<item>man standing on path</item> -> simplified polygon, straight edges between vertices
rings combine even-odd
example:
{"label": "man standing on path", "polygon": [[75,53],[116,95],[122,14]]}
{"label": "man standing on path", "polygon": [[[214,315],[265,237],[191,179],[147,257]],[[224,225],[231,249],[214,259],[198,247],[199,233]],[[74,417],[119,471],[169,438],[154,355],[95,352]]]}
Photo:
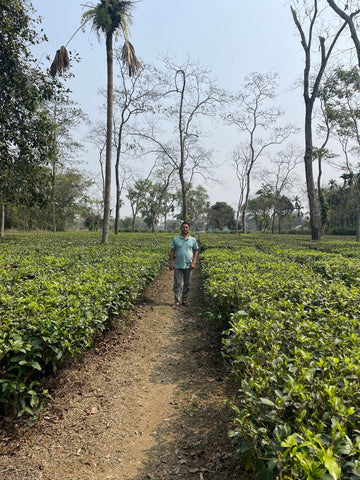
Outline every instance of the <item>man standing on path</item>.
{"label": "man standing on path", "polygon": [[180,302],[180,292],[182,280],[183,280],[182,301],[182,305],[189,305],[187,298],[189,292],[191,275],[192,271],[195,267],[198,256],[198,245],[195,238],[190,236],[190,228],[189,223],[183,222],[180,227],[181,231],[181,235],[174,237],[171,243],[170,262],[169,269],[174,271],[174,288],[173,286],[175,300],[174,307],[175,309],[179,308]]}

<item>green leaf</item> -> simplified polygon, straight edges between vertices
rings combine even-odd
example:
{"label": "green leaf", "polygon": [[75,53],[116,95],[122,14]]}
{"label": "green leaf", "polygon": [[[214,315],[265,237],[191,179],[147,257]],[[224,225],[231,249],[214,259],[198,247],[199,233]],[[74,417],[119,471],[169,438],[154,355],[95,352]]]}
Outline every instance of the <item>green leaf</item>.
{"label": "green leaf", "polygon": [[333,454],[331,450],[327,450],[323,456],[323,460],[324,464],[327,469],[333,480],[338,480],[340,477],[341,473],[341,469],[338,464],[336,460],[333,456]]}
{"label": "green leaf", "polygon": [[276,404],[270,400],[266,398],[260,398],[260,402],[263,404],[271,406],[275,408],[276,408]]}

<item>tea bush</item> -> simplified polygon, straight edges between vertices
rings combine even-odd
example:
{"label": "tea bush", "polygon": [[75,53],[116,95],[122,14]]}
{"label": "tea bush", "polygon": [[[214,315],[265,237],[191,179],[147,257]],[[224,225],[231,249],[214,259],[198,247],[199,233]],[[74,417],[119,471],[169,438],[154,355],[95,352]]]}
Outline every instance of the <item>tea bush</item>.
{"label": "tea bush", "polygon": [[5,410],[10,408],[15,409],[21,414],[27,412],[33,415],[42,405],[47,395],[46,391],[39,392],[39,379],[42,375],[56,371],[59,363],[65,356],[75,355],[92,344],[95,336],[104,329],[107,321],[115,317],[121,317],[148,283],[156,277],[168,256],[170,237],[166,235],[134,234],[112,235],[107,245],[101,245],[99,234],[85,233],[61,234],[20,234],[8,235],[0,243],[0,386],[2,394],[0,400]]}
{"label": "tea bush", "polygon": [[279,237],[275,242],[271,237],[249,236],[225,240],[204,235],[202,259],[205,293],[213,317],[230,322],[224,338],[224,354],[230,365],[238,385],[238,394],[229,401],[236,415],[231,435],[243,465],[256,473],[259,478],[304,479],[351,479],[360,477],[360,327],[360,262],[358,246],[355,242],[322,241],[315,244],[298,237]]}

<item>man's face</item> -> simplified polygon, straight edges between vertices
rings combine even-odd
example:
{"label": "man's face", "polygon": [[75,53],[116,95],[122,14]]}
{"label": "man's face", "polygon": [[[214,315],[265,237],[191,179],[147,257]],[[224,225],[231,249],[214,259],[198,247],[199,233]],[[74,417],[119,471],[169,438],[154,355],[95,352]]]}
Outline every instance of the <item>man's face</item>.
{"label": "man's face", "polygon": [[189,226],[186,224],[185,224],[181,226],[181,233],[184,234],[188,234],[190,230]]}

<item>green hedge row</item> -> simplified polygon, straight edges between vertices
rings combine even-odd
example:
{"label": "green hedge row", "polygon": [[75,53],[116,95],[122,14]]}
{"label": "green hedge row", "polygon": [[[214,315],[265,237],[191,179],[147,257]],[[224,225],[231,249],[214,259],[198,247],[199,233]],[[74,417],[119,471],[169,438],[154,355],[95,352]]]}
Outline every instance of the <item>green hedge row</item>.
{"label": "green hedge row", "polygon": [[102,331],[109,319],[120,316],[131,307],[133,301],[150,281],[156,277],[168,256],[170,237],[166,235],[128,234],[110,236],[109,244],[102,246],[100,235],[91,233],[61,234],[20,234],[8,235],[0,244],[0,374],[1,402],[6,410],[10,408],[15,409],[21,414],[25,412],[33,414],[41,407],[47,395],[47,391],[39,392],[39,376],[56,371],[59,361],[66,356],[74,355],[91,345],[96,334]]}
{"label": "green hedge row", "polygon": [[277,241],[257,236],[228,241],[204,236],[202,262],[206,295],[213,317],[229,320],[230,325],[224,339],[224,351],[239,386],[237,395],[230,402],[236,414],[234,427],[231,434],[244,467],[254,470],[259,478],[304,479],[354,479],[360,477],[360,266],[358,244],[348,241],[346,245],[333,241],[323,241],[316,244],[292,237],[279,237]]}

